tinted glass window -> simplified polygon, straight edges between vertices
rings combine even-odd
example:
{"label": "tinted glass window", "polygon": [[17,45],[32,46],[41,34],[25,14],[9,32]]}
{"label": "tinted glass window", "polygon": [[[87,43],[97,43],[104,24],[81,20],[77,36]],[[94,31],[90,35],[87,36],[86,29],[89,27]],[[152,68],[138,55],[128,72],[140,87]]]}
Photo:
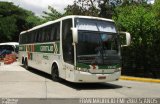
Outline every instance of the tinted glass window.
{"label": "tinted glass window", "polygon": [[35,30],[34,31],[25,33],[20,35],[20,44],[34,43],[39,42],[37,43],[42,42],[49,42],[58,41],[60,38],[60,22],[56,22],[58,23],[55,23],[51,25]]}
{"label": "tinted glass window", "polygon": [[62,22],[62,37],[63,51],[63,57],[65,62],[72,64],[74,63],[74,49],[72,43],[73,42],[72,35],[71,26],[72,28],[72,19],[68,19],[63,21]]}
{"label": "tinted glass window", "polygon": [[51,30],[50,26],[47,26],[45,29],[45,42],[49,42],[50,40]]}
{"label": "tinted glass window", "polygon": [[56,23],[52,25],[51,25],[50,29],[51,27],[51,31],[48,31],[51,33],[50,37],[50,41],[58,41],[60,38],[59,39],[60,35],[60,22]]}

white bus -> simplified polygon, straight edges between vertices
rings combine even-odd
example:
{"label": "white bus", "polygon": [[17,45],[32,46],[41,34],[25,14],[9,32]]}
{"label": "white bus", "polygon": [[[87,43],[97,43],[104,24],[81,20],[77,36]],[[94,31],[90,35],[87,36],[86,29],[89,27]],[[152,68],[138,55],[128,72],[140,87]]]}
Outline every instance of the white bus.
{"label": "white bus", "polygon": [[[119,39],[119,34],[116,29],[115,24],[113,20],[96,17],[84,16],[77,16],[69,16],[63,17],[57,20],[48,22],[44,24],[34,27],[31,29],[20,33],[19,40],[20,45],[19,48],[19,61],[24,64],[25,68],[31,67],[45,72],[51,74],[54,81],[59,81],[60,79],[64,79],[68,81],[81,83],[90,82],[105,82],[118,80],[121,74],[121,56],[120,47],[121,47]],[[127,40],[127,46],[130,42],[130,34],[126,34]]]}
{"label": "white bus", "polygon": [[0,43],[0,57],[3,58],[8,54],[15,54],[17,58],[18,56],[18,49],[19,43],[15,42],[6,42],[4,43]]}

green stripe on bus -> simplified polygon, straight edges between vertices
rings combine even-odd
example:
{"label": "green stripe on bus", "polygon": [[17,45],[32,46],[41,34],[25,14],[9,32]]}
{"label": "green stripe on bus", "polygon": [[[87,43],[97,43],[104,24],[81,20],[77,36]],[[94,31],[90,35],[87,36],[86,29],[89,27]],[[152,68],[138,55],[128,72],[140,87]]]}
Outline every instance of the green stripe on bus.
{"label": "green stripe on bus", "polygon": [[19,47],[19,51],[22,51],[35,52],[50,53],[52,53],[59,54],[60,52],[60,43],[59,42],[55,42],[53,43],[39,44],[34,44],[24,45],[20,45]]}
{"label": "green stripe on bus", "polygon": [[85,68],[90,69],[90,66],[86,64],[81,63],[77,63],[76,66],[77,67],[81,68]]}
{"label": "green stripe on bus", "polygon": [[[111,65],[95,65],[98,66],[98,69],[115,69],[120,67],[120,64],[115,64]],[[83,68],[85,68],[90,69],[90,65],[82,63],[78,63],[77,62],[76,67]]]}
{"label": "green stripe on bus", "polygon": [[115,69],[120,67],[120,65],[119,64],[115,64],[113,65],[102,65],[98,66],[100,70],[101,69]]}
{"label": "green stripe on bus", "polygon": [[20,45],[19,47],[19,51],[25,51],[26,50],[25,46]]}

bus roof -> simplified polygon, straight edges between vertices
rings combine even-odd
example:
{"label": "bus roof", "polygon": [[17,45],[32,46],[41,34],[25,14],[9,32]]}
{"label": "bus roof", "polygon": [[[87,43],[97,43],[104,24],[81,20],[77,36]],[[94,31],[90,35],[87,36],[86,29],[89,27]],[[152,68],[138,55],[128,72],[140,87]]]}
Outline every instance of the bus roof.
{"label": "bus roof", "polygon": [[24,31],[23,31],[19,34],[23,34],[27,32],[28,32],[41,28],[45,26],[47,26],[60,21],[63,20],[71,18],[80,18],[93,19],[102,20],[106,21],[115,22],[113,20],[109,19],[102,18],[98,17],[88,16],[74,15],[69,15],[71,16],[66,16],[56,20],[47,22],[43,24],[36,26],[28,30]]}
{"label": "bus roof", "polygon": [[15,46],[20,44],[17,42],[7,42],[5,43],[0,43],[0,45],[10,45]]}

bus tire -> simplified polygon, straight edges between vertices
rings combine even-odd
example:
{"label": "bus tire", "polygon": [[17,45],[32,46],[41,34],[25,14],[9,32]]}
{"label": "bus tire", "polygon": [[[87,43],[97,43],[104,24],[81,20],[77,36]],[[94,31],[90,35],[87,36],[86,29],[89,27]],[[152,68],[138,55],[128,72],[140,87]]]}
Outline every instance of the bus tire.
{"label": "bus tire", "polygon": [[58,66],[55,64],[53,64],[52,67],[52,73],[51,71],[52,80],[57,82],[60,81],[59,75]]}
{"label": "bus tire", "polygon": [[24,57],[22,57],[22,65],[24,65]]}
{"label": "bus tire", "polygon": [[24,62],[24,67],[27,71],[29,69],[27,57]]}

